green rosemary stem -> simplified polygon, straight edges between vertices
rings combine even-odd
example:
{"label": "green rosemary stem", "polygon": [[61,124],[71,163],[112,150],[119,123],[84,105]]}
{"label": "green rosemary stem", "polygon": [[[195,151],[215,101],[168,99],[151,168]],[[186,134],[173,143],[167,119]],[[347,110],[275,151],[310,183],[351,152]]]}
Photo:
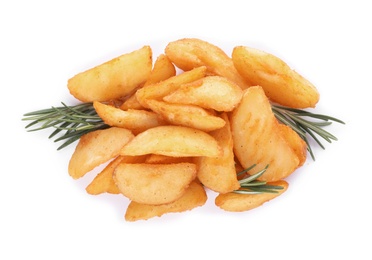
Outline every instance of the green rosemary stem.
{"label": "green rosemary stem", "polygon": [[21,120],[28,121],[32,121],[25,128],[29,131],[37,131],[51,128],[56,129],[49,135],[49,139],[55,137],[62,132],[65,132],[62,135],[54,140],[55,142],[64,141],[56,150],[59,150],[80,139],[81,136],[85,134],[96,130],[108,128],[109,126],[105,124],[101,118],[97,114],[92,103],[84,103],[73,106],[68,106],[62,102],[62,106],[39,110],[24,114],[24,118]]}
{"label": "green rosemary stem", "polygon": [[[264,172],[268,169],[269,165],[267,165],[264,169],[252,175],[250,175],[244,178],[239,180],[240,185],[239,189],[234,191],[235,193],[244,194],[251,194],[272,193],[278,193],[278,190],[280,190],[284,188],[282,186],[274,185],[270,185],[265,181],[258,181],[257,179],[264,174]],[[255,164],[250,167],[236,174],[239,176],[254,168],[256,166]]]}
{"label": "green rosemary stem", "polygon": [[315,160],[315,156],[310,143],[309,138],[313,139],[322,149],[326,149],[318,137],[323,139],[330,143],[333,141],[337,141],[336,137],[327,131],[322,128],[328,126],[334,122],[345,124],[342,120],[327,115],[321,114],[312,113],[306,110],[290,108],[278,105],[272,105],[272,110],[277,119],[282,123],[289,126],[298,133],[301,138],[307,143],[307,148],[313,160]]}

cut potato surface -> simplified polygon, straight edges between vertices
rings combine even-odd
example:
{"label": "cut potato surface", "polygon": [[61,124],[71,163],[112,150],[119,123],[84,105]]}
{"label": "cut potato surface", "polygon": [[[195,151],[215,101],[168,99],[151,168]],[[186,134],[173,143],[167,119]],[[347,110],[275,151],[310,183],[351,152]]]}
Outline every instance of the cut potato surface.
{"label": "cut potato surface", "polygon": [[146,103],[150,109],[158,114],[166,121],[170,124],[189,127],[207,132],[222,128],[225,124],[225,121],[219,117],[211,114],[204,109],[200,107],[192,105],[174,104],[169,103],[155,100],[147,100]]}
{"label": "cut potato surface", "polygon": [[211,136],[215,138],[222,149],[223,152],[221,156],[215,157],[200,157],[194,158],[198,168],[197,176],[203,185],[212,190],[221,193],[225,193],[233,191],[239,189],[240,185],[237,179],[235,164],[235,159],[233,149],[233,141],[232,134],[230,128],[230,124],[226,112],[220,116],[226,121],[226,125],[222,128],[218,130],[211,132]]}
{"label": "cut potato surface", "polygon": [[319,93],[313,84],[289,67],[284,61],[273,55],[260,50],[255,49],[243,46],[238,46],[234,48],[232,55],[232,59],[236,68],[242,76],[253,84],[262,86],[266,94],[269,98],[272,101],[282,105],[294,108],[302,108],[315,107],[319,100]]}
{"label": "cut potato surface", "polygon": [[113,179],[113,173],[116,167],[121,161],[124,157],[122,156],[118,156],[107,165],[93,180],[86,188],[87,193],[91,194],[92,195],[96,195],[107,192],[108,193],[115,194],[119,194],[120,192],[115,183]]}
{"label": "cut potato surface", "polygon": [[279,123],[279,127],[283,137],[295,153],[299,159],[299,166],[301,166],[306,162],[307,156],[307,145],[305,141],[290,127],[286,125],[280,124]]}
{"label": "cut potato surface", "polygon": [[71,177],[77,179],[83,176],[88,172],[92,170],[96,167],[118,156],[120,151],[134,136],[131,131],[123,128],[112,127],[107,129],[91,132],[81,137],[69,162],[68,170]]}
{"label": "cut potato surface", "polygon": [[156,205],[168,203],[172,202],[181,197],[190,184],[196,177],[196,168],[195,164],[189,163],[167,164],[145,164],[147,163],[135,164],[121,163],[116,168],[114,174],[114,180],[121,193],[133,201],[144,204]]}
{"label": "cut potato surface", "polygon": [[131,130],[135,135],[146,130],[153,127],[165,124],[158,114],[150,111],[133,109],[129,109],[125,111],[119,108],[114,107],[97,101],[93,103],[95,109],[97,113],[104,122],[108,125],[117,127],[124,128]]}
{"label": "cut potato surface", "polygon": [[151,73],[152,67],[152,51],[149,46],[145,46],[140,49],[123,55],[113,59],[95,67],[80,73],[68,80],[68,88],[70,92],[74,97],[83,102],[106,101],[123,98],[146,81]]}
{"label": "cut potato surface", "polygon": [[239,86],[227,79],[223,77],[217,76],[209,76],[202,79],[193,82],[188,84],[181,85],[177,90],[166,96],[162,99],[171,103],[187,104],[196,105],[208,109],[213,109],[217,111],[232,111],[237,105],[240,101],[242,96],[242,90]]}
{"label": "cut potato surface", "polygon": [[153,154],[157,154],[177,157],[198,156],[204,156],[215,157],[220,155],[222,151],[217,142],[212,136],[200,130],[187,127],[168,125],[166,126],[160,126],[149,129],[139,134],[130,142],[121,149],[120,154],[123,155],[129,155],[133,156],[138,155]]}
{"label": "cut potato surface", "polygon": [[112,194],[119,194],[120,192],[113,178],[113,174],[117,166],[121,163],[140,163],[145,162],[147,156],[118,156],[107,165],[93,180],[86,188],[87,193],[94,195],[97,195],[106,192]]}
{"label": "cut potato surface", "polygon": [[270,166],[260,178],[260,180],[269,181],[275,181],[288,177],[299,165],[299,159],[297,155],[284,138],[280,130],[279,123],[276,119],[271,109],[269,101],[261,87],[255,86],[245,90],[242,100],[238,107],[233,112],[231,116],[231,123],[234,145],[234,152],[240,163],[244,168],[248,168],[255,164],[257,165],[255,169],[262,170],[268,165]]}
{"label": "cut potato surface", "polygon": [[205,204],[207,200],[207,196],[206,192],[204,188],[199,182],[193,181],[182,196],[178,199],[173,202],[165,204],[157,205],[151,205],[143,204],[131,201],[126,211],[125,215],[125,219],[128,221],[146,220],[155,217],[159,217],[163,215],[168,213],[183,212],[199,207]]}
{"label": "cut potato surface", "polygon": [[176,75],[176,70],[174,65],[173,64],[165,54],[162,54],[157,57],[152,70],[149,76],[144,85],[145,86],[157,83],[167,79]]}
{"label": "cut potato surface", "polygon": [[151,99],[156,99],[158,100],[171,93],[177,89],[182,84],[189,83],[202,78],[206,76],[207,67],[202,66],[186,72],[177,75],[155,84],[148,85],[137,90],[136,95],[137,100],[142,106],[147,107],[146,100]]}

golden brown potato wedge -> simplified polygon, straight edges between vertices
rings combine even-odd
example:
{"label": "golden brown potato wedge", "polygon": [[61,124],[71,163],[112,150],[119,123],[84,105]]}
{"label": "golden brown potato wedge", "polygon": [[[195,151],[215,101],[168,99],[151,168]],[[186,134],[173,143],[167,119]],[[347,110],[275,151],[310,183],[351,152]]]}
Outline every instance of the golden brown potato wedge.
{"label": "golden brown potato wedge", "polygon": [[206,76],[206,67],[199,67],[194,69],[177,75],[155,84],[149,85],[140,89],[136,91],[136,97],[138,101],[142,106],[146,107],[146,100],[151,99],[161,99],[165,96],[174,91],[182,84],[189,83],[202,78]]}
{"label": "golden brown potato wedge", "polygon": [[250,210],[256,208],[273,199],[279,196],[285,192],[288,188],[288,184],[285,180],[280,180],[275,182],[267,183],[269,185],[282,186],[284,189],[279,189],[277,193],[272,193],[250,194],[240,194],[232,192],[231,193],[219,194],[215,199],[215,204],[220,208],[226,211],[237,212],[241,212]]}
{"label": "golden brown potato wedge", "polygon": [[315,106],[319,100],[319,93],[313,84],[289,67],[284,61],[273,55],[260,50],[243,46],[238,46],[233,49],[232,58],[235,66],[241,75],[255,85],[261,85],[269,99],[272,101],[282,105],[294,108],[302,108],[315,107]]}
{"label": "golden brown potato wedge", "polygon": [[233,82],[225,78],[218,76],[209,76],[187,84],[182,85],[176,90],[163,98],[163,100],[172,103],[187,104],[196,105],[208,109],[213,109],[217,111],[232,111],[237,105],[240,101],[242,97],[242,89],[237,85]]}
{"label": "golden brown potato wedge", "polygon": [[230,123],[227,114],[223,113],[220,117],[226,121],[226,125],[221,129],[210,132],[210,135],[216,139],[219,145],[223,151],[223,155],[216,157],[196,157],[195,160],[198,169],[197,176],[201,183],[208,188],[214,191],[221,193],[226,193],[240,188],[240,185],[238,181],[235,166],[234,154],[233,149],[233,143],[232,134],[230,128]]}
{"label": "golden brown potato wedge", "polygon": [[240,163],[244,168],[248,168],[256,164],[255,170],[262,170],[268,165],[270,166],[259,179],[266,181],[274,181],[283,179],[291,174],[299,165],[299,158],[287,142],[283,137],[279,127],[279,124],[272,111],[269,101],[261,87],[255,86],[245,90],[241,103],[233,112],[230,119],[233,136],[235,154]]}
{"label": "golden brown potato wedge", "polygon": [[200,107],[192,105],[174,104],[169,103],[161,101],[153,100],[147,100],[146,103],[149,108],[153,111],[161,116],[164,120],[170,124],[189,127],[201,130],[207,132],[222,128],[225,124],[224,120],[217,116],[215,116],[208,112],[204,109]]}
{"label": "golden brown potato wedge", "polygon": [[[176,71],[174,66],[171,62],[166,55],[162,54],[160,55],[159,55],[155,62],[152,70],[147,80],[144,85],[145,86],[152,85],[167,79],[176,75]],[[138,101],[135,94],[134,94],[129,97],[121,104],[120,108],[123,110],[134,109],[143,110],[144,108]]]}
{"label": "golden brown potato wedge", "polygon": [[298,157],[299,159],[299,166],[301,166],[306,162],[307,156],[307,145],[305,141],[290,127],[286,125],[282,124],[278,124],[283,137],[287,142],[289,145],[293,150]]}
{"label": "golden brown potato wedge", "polygon": [[152,70],[147,80],[144,85],[145,86],[157,83],[167,79],[176,75],[176,70],[174,65],[173,64],[165,54],[162,54],[157,57]]}
{"label": "golden brown potato wedge", "polygon": [[87,193],[94,195],[105,193],[105,192],[113,194],[119,194],[120,192],[115,183],[113,179],[113,173],[116,167],[121,161],[123,157],[124,156],[118,156],[107,165],[92,181],[86,188]]}
{"label": "golden brown potato wedge", "polygon": [[195,164],[189,163],[167,164],[148,164],[144,163],[136,164],[121,163],[116,168],[114,172],[114,179],[117,186],[122,194],[133,201],[144,204],[156,205],[170,203],[180,198],[184,193],[196,176],[196,168]]}
{"label": "golden brown potato wedge", "polygon": [[118,156],[120,151],[134,136],[131,131],[123,128],[112,127],[107,129],[94,131],[82,136],[79,141],[70,159],[68,167],[68,171],[71,177],[77,179],[83,176],[88,172],[92,170],[96,167]]}
{"label": "golden brown potato wedge", "polygon": [[200,156],[208,156],[215,157],[220,155],[222,151],[217,142],[213,137],[203,131],[187,127],[167,125],[165,126],[160,126],[149,129],[139,134],[121,149],[120,154],[132,156],[150,154],[157,154],[177,157]]}
{"label": "golden brown potato wedge", "polygon": [[119,194],[120,192],[116,185],[113,178],[113,174],[116,167],[121,163],[140,163],[145,162],[146,156],[118,156],[107,165],[92,181],[86,188],[87,193],[93,195],[97,195],[106,192],[112,194]]}
{"label": "golden brown potato wedge", "polygon": [[164,125],[164,121],[160,117],[159,115],[155,113],[150,111],[142,110],[130,109],[125,111],[115,107],[96,101],[92,103],[97,113],[100,117],[107,125],[124,128],[131,130],[135,134],[137,134],[155,126]]}
{"label": "golden brown potato wedge", "polygon": [[95,67],[80,73],[68,80],[68,88],[70,92],[74,97],[83,102],[106,101],[122,98],[129,94],[147,80],[150,74],[152,67],[152,51],[149,46],[145,46],[140,49],[123,55],[113,59]]}
{"label": "golden brown potato wedge", "polygon": [[132,95],[128,96],[127,97],[120,106],[119,108],[123,110],[135,109],[139,110],[143,110],[145,109],[138,101],[136,97],[135,92]]}
{"label": "golden brown potato wedge", "polygon": [[132,201],[130,203],[125,214],[125,218],[127,221],[131,221],[146,220],[155,217],[159,217],[165,214],[169,213],[184,212],[201,206],[205,204],[207,200],[207,196],[206,192],[201,184],[197,182],[193,181],[181,197],[173,202],[165,204],[159,205],[152,205],[142,204]]}
{"label": "golden brown potato wedge", "polygon": [[231,58],[220,48],[208,42],[194,38],[185,38],[171,42],[166,46],[165,53],[174,64],[182,70],[187,71],[202,66],[207,66],[209,75],[217,75],[222,76],[234,82],[243,89],[248,88],[251,84],[238,73]]}

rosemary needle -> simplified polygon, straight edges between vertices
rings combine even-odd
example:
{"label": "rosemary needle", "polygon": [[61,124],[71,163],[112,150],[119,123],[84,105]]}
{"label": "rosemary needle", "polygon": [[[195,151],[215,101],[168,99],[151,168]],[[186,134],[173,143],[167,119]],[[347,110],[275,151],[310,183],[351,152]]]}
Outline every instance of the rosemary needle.
{"label": "rosemary needle", "polygon": [[[270,185],[265,181],[258,181],[257,179],[266,171],[269,166],[268,164],[264,169],[254,174],[239,180],[240,185],[240,189],[234,191],[235,193],[244,194],[251,194],[272,193],[276,193],[283,188],[282,186],[274,185]],[[239,176],[254,168],[257,165],[252,165],[252,166],[236,174]]]}
{"label": "rosemary needle", "polygon": [[[109,126],[105,124],[101,118],[97,114],[92,103],[84,103],[72,106],[68,106],[62,102],[62,106],[39,110],[24,114],[24,118],[21,120],[28,121],[32,121],[25,128],[29,131],[37,131],[51,128],[56,129],[50,134],[49,138],[56,137],[59,133],[64,132],[61,136],[55,139],[55,142],[64,141],[56,150],[59,150],[80,139],[81,136],[85,134],[96,130],[108,128]],[[37,125],[39,127],[33,127]]]}

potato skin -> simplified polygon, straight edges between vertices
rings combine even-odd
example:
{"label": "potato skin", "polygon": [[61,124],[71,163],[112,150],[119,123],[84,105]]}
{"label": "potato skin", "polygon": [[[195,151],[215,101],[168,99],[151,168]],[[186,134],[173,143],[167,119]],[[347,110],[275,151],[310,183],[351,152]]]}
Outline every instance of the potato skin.
{"label": "potato skin", "polygon": [[282,186],[284,188],[275,193],[248,194],[240,194],[232,192],[223,194],[219,194],[215,199],[215,205],[226,211],[237,212],[241,212],[250,210],[256,208],[273,199],[279,196],[285,192],[288,188],[288,182],[283,180],[279,180],[279,181],[268,183],[270,185]]}

